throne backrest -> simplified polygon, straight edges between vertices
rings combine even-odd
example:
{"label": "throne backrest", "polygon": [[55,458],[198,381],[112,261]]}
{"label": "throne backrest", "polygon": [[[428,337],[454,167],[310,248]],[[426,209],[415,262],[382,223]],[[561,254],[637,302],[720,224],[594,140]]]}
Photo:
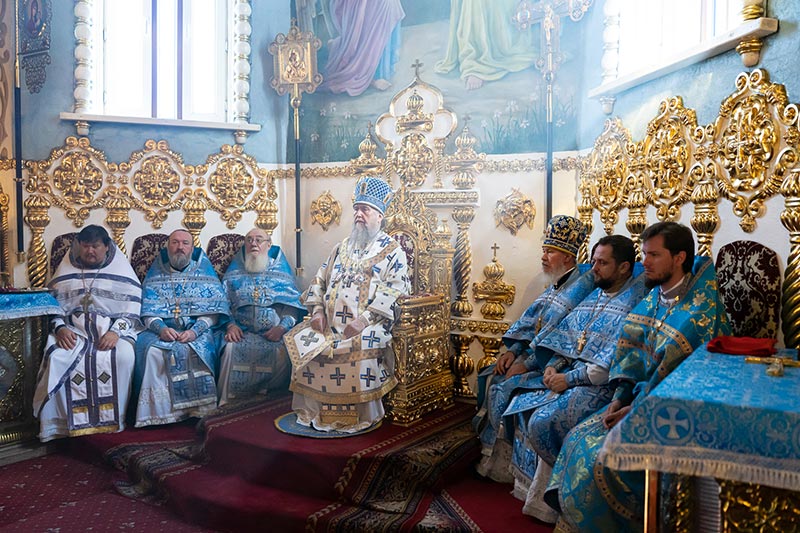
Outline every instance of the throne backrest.
{"label": "throne backrest", "polygon": [[50,262],[50,274],[51,278],[65,256],[69,251],[73,241],[77,235],[77,231],[56,236],[51,245]]}
{"label": "throne backrest", "polygon": [[206,252],[220,279],[222,278],[233,259],[234,255],[238,252],[244,243],[245,239],[243,235],[231,233],[212,236],[208,244]]}
{"label": "throne backrest", "polygon": [[774,251],[757,242],[745,240],[738,240],[722,246],[718,252],[715,264],[719,291],[730,321],[734,335],[761,338],[776,338],[780,320],[781,296],[781,278],[778,257]]}
{"label": "throne backrest", "polygon": [[168,235],[159,233],[153,233],[140,236],[135,239],[131,251],[130,261],[134,271],[140,281],[143,282],[147,272],[155,259],[160,250],[166,246],[168,239]]}
{"label": "throne backrest", "polygon": [[[411,282],[411,295],[436,292],[435,281],[433,270],[434,263],[433,258],[435,243],[436,215],[419,200],[415,196],[399,191],[397,196],[386,210],[384,230],[397,241],[406,253],[408,261],[408,271]],[[449,289],[445,295],[449,297]],[[443,288],[438,289],[443,292]]]}

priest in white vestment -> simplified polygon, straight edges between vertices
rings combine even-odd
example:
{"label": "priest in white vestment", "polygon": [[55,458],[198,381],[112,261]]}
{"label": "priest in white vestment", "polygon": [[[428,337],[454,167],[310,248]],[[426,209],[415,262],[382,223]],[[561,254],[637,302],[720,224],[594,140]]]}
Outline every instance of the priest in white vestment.
{"label": "priest in white vestment", "polygon": [[292,404],[298,423],[322,431],[359,432],[380,421],[385,414],[381,398],[397,384],[394,375],[394,357],[390,344],[395,302],[399,296],[409,293],[408,264],[406,254],[397,242],[381,229],[385,210],[392,197],[392,191],[388,184],[380,178],[366,177],[358,180],[354,197],[354,223],[350,236],[335,246],[329,257],[320,267],[303,297],[303,302],[311,313],[311,320],[298,325],[284,338],[293,365],[290,388],[294,393]]}
{"label": "priest in white vestment", "polygon": [[53,319],[38,377],[33,403],[34,413],[40,420],[40,440],[45,443],[55,438],[121,431],[125,426],[125,415],[130,395],[134,360],[134,344],[140,324],[141,286],[129,262],[113,242],[104,228],[89,224],[78,233],[67,256],[63,259],[49,285],[64,314]]}

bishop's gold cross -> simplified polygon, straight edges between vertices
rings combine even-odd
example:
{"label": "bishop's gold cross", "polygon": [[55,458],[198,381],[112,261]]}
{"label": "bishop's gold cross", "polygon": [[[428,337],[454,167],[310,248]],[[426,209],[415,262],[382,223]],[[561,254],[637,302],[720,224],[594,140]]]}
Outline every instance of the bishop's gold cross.
{"label": "bishop's gold cross", "polygon": [[779,377],[784,375],[784,366],[795,367],[800,367],[800,361],[784,357],[746,357],[744,362],[748,363],[767,364],[769,365],[766,371],[769,376]]}

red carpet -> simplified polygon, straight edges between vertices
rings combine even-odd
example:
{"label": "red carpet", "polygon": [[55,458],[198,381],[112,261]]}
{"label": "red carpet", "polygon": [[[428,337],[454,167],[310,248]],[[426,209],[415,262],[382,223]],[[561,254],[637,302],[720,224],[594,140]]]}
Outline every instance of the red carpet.
{"label": "red carpet", "polygon": [[454,530],[471,530],[461,516],[431,504],[448,478],[470,468],[478,456],[478,443],[469,425],[475,407],[464,404],[430,415],[409,429],[387,424],[372,432],[350,438],[318,440],[283,434],[274,427],[273,420],[290,410],[289,396],[222,412],[205,418],[195,435],[187,425],[175,429],[131,430],[118,434],[91,436],[81,440],[129,476],[117,486],[123,494],[155,501],[163,501],[187,519],[209,527],[235,530],[264,528],[267,519],[271,527],[285,531],[307,531],[340,529],[361,531],[379,529],[410,530],[422,522],[434,519],[449,523]]}
{"label": "red carpet", "polygon": [[[112,475],[109,470],[91,480],[107,488],[100,511],[103,524],[124,518],[128,509],[143,506],[163,514],[168,508],[186,521],[200,525],[196,528],[183,524],[184,529],[170,528],[166,520],[140,528],[141,518],[135,521],[138,530],[208,531],[208,527],[219,531],[501,531],[518,530],[546,533],[553,530],[521,515],[521,503],[509,494],[511,487],[475,478],[472,469],[478,455],[478,441],[468,424],[475,410],[473,405],[459,403],[449,410],[430,414],[410,429],[386,424],[370,433],[350,438],[323,440],[292,436],[277,431],[272,421],[289,410],[290,398],[282,398],[222,411],[205,419],[197,428],[188,423],[70,439],[63,442],[71,455],[86,459],[103,457],[118,470],[116,488],[134,499],[108,493]],[[93,494],[84,501],[66,509],[82,508],[82,515],[69,522],[72,526],[86,523]],[[53,522],[52,510],[45,508],[38,526]],[[85,527],[68,527],[64,524],[59,531],[85,531]],[[113,509],[107,509],[110,500],[123,500],[126,505],[112,503]],[[51,498],[53,508],[63,498]],[[157,508],[142,502],[165,504]]]}
{"label": "red carpet", "polygon": [[0,468],[0,532],[56,532],[65,533],[93,531],[131,531],[183,533],[212,531],[178,521],[172,512],[162,507],[150,505],[122,496],[113,488],[112,479],[114,472],[106,467],[58,453],[25,461]]}

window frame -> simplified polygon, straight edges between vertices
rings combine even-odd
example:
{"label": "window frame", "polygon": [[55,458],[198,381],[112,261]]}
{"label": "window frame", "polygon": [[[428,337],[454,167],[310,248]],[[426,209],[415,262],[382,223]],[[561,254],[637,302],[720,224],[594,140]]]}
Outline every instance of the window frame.
{"label": "window frame", "polygon": [[172,119],[104,114],[93,112],[93,104],[102,94],[102,88],[93,82],[103,69],[96,67],[103,57],[97,43],[101,43],[103,28],[93,20],[96,4],[104,0],[76,0],[74,8],[75,20],[75,35],[74,102],[72,111],[59,113],[62,120],[75,121],[79,135],[87,135],[90,122],[101,122],[128,124],[144,124],[232,130],[237,144],[245,142],[248,132],[260,131],[261,125],[250,123],[249,92],[250,88],[249,79],[250,68],[251,0],[222,0],[222,5],[228,4],[228,14],[223,33],[228,40],[224,50],[220,47],[228,67],[227,74],[220,82],[223,87],[220,92],[225,96],[224,109],[225,121]]}
{"label": "window frame", "polygon": [[[731,29],[697,44],[654,62],[649,67],[621,75],[618,74],[619,60],[619,42],[620,26],[619,17],[620,3],[615,0],[607,0],[604,6],[603,57],[601,61],[602,69],[602,81],[600,85],[588,91],[588,98],[600,100],[606,114],[613,112],[613,105],[617,94],[670,73],[736,48],[743,42],[768,36],[778,31],[778,20],[761,16],[750,17]],[[744,66],[754,66],[758,61],[758,56],[748,58],[743,54]],[[765,13],[767,0],[761,0],[760,13]]]}

